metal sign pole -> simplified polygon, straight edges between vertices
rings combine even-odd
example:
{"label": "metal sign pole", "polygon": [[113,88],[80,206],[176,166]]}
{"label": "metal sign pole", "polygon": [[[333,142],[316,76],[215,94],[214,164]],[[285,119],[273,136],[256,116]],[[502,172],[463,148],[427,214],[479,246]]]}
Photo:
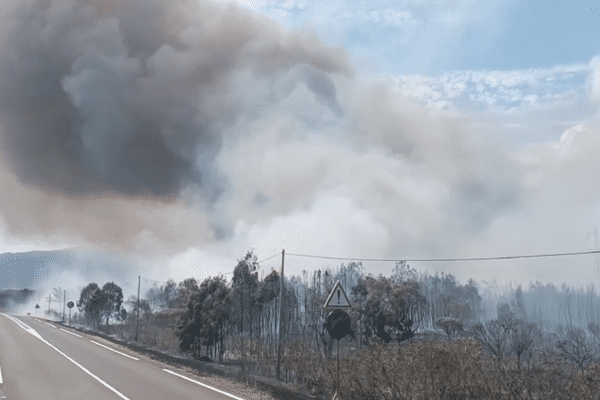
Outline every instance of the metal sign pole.
{"label": "metal sign pole", "polygon": [[[74,303],[71,301],[70,300],[67,304],[67,306],[69,309],[69,328],[71,325],[71,310],[74,306]],[[64,313],[63,316],[64,318]],[[64,319],[63,320],[64,322]]]}
{"label": "metal sign pole", "polygon": [[337,370],[336,389],[336,396],[339,389],[339,344],[340,340],[338,338],[337,343]]}

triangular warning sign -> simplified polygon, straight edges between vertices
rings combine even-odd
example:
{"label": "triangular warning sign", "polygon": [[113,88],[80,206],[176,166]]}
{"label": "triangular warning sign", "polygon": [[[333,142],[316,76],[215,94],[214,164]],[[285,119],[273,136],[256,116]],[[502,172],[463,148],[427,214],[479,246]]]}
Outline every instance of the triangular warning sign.
{"label": "triangular warning sign", "polygon": [[332,308],[336,309],[345,308],[351,308],[350,302],[346,294],[339,281],[338,280],[334,286],[332,291],[328,297],[324,306],[326,308]]}

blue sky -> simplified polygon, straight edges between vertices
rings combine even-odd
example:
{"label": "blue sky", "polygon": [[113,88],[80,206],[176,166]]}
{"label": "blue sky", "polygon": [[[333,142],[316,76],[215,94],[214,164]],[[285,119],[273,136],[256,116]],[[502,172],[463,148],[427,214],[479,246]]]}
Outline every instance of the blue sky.
{"label": "blue sky", "polygon": [[587,97],[590,59],[600,52],[600,13],[595,2],[562,3],[543,1],[305,1],[238,0],[242,6],[275,19],[290,29],[314,30],[320,39],[333,46],[339,46],[348,52],[359,74],[390,77],[401,93],[433,107],[488,114],[505,120],[505,139],[510,143],[522,144],[559,138],[567,125],[595,115],[596,107]]}
{"label": "blue sky", "polygon": [[419,74],[434,75],[453,70],[519,70],[533,68],[549,68],[557,65],[586,62],[600,50],[597,43],[599,38],[597,2],[553,3],[542,1],[321,1],[302,0],[298,1],[240,0],[241,5],[277,20],[289,28],[314,28],[325,43],[344,47],[359,61],[368,52],[373,56],[373,66],[380,64],[381,72],[405,74]]}

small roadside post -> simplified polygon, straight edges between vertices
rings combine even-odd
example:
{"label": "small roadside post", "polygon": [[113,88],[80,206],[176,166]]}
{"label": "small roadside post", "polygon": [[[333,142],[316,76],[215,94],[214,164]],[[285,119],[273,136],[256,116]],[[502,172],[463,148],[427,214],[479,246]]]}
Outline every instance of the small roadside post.
{"label": "small roadside post", "polygon": [[337,281],[332,290],[325,303],[324,308],[333,310],[328,315],[325,322],[325,327],[332,338],[337,340],[336,382],[336,389],[332,400],[339,400],[339,341],[351,332],[351,320],[349,315],[344,310],[351,308],[350,302],[344,290],[339,281]]}
{"label": "small roadside post", "polygon": [[74,305],[73,301],[69,301],[67,304],[67,306],[69,309],[69,323],[68,325],[70,328],[71,324],[71,310],[74,306]]}

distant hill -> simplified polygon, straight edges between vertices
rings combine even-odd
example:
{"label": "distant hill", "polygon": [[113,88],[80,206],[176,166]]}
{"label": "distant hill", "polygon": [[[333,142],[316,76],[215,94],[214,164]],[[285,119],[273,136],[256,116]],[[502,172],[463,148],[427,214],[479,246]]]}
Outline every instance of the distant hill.
{"label": "distant hill", "polygon": [[18,253],[6,253],[0,254],[0,289],[18,289],[29,288],[34,289],[43,284],[46,279],[53,274],[59,272],[77,271],[81,276],[93,279],[98,274],[109,276],[118,281],[122,277],[124,270],[123,261],[117,256],[107,253],[95,251],[65,250],[57,251],[37,251]]}
{"label": "distant hill", "polygon": [[47,276],[50,271],[56,269],[68,269],[72,268],[73,258],[69,251],[32,251],[34,252],[16,253],[8,253],[0,254],[0,289],[19,289],[33,287]]}

